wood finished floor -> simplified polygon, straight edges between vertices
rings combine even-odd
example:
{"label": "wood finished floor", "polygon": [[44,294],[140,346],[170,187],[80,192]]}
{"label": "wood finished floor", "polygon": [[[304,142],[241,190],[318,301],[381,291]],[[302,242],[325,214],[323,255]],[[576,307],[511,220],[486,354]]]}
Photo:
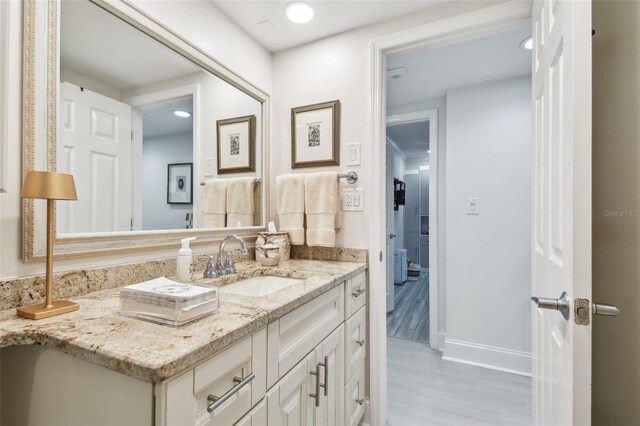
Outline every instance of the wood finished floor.
{"label": "wood finished floor", "polygon": [[424,343],[388,337],[388,426],[450,425],[461,426],[492,425],[532,425],[531,411],[532,391],[530,378],[442,360],[439,352],[431,349]]}
{"label": "wood finished floor", "polygon": [[387,335],[390,337],[395,337],[429,343],[429,310],[428,273],[423,272],[419,281],[408,281],[403,286],[395,285],[395,292],[394,296],[395,304],[395,310],[387,314]]}

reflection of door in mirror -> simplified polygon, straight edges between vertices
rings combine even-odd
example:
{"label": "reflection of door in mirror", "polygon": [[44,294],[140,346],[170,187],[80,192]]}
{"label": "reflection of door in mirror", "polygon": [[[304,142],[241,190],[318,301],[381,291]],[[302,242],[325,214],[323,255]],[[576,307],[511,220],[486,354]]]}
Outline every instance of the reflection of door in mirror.
{"label": "reflection of door in mirror", "polygon": [[[262,163],[262,103],[96,4],[86,0],[61,0],[60,5],[60,86],[57,170],[72,173],[78,186],[78,203],[60,203],[57,218],[58,234],[136,231],[177,230],[187,227],[211,227],[203,219],[208,207],[221,212],[223,219],[214,226],[224,228],[227,215],[257,216],[241,222],[241,227],[260,225],[262,220],[261,184],[255,185],[255,195],[250,191],[238,200],[234,197],[207,199],[204,182],[222,178],[244,178],[261,183]],[[256,155],[251,168],[235,167],[224,172],[218,160],[217,124],[241,117],[253,117],[235,151],[248,159],[249,147]],[[176,183],[169,177],[168,168],[172,164],[191,164],[192,177],[183,176],[183,194],[172,193]],[[250,207],[235,211],[234,201],[250,200]]]}
{"label": "reflection of door in mirror", "polygon": [[58,217],[58,231],[64,233],[109,232],[130,230],[132,222],[132,178],[131,107],[126,104],[67,82],[61,84],[61,99],[60,128],[63,136],[58,151],[58,171],[85,177],[75,180],[79,200],[74,203],[60,203]]}

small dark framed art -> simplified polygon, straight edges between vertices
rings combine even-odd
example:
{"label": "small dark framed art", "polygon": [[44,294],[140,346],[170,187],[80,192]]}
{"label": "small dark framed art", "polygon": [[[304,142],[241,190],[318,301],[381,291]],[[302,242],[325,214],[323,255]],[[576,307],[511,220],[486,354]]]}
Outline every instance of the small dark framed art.
{"label": "small dark framed art", "polygon": [[218,174],[223,174],[247,172],[255,171],[255,149],[256,127],[256,117],[254,115],[220,120],[217,121],[217,162]]}
{"label": "small dark framed art", "polygon": [[340,100],[292,108],[291,113],[291,120],[292,134],[291,138],[292,148],[292,168],[298,168],[339,165],[340,137]]}
{"label": "small dark framed art", "polygon": [[168,165],[167,199],[168,204],[193,204],[193,163],[177,163]]}

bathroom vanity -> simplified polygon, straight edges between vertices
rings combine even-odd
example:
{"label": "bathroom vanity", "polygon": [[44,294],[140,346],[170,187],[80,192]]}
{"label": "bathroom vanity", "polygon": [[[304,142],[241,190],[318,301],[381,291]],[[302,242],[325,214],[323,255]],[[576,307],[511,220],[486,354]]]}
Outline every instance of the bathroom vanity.
{"label": "bathroom vanity", "polygon": [[[220,309],[217,313],[181,327],[160,325],[123,316],[118,313],[118,289],[96,292],[74,299],[83,306],[79,312],[35,322],[17,318],[14,310],[0,312],[1,369],[2,424],[183,425],[205,424],[216,425],[356,425],[361,422],[365,406],[367,265],[363,263],[301,260],[290,260],[272,268],[261,267],[257,262],[237,263],[238,274],[221,278],[195,280],[198,285],[220,285]],[[275,291],[268,290],[272,278]]]}

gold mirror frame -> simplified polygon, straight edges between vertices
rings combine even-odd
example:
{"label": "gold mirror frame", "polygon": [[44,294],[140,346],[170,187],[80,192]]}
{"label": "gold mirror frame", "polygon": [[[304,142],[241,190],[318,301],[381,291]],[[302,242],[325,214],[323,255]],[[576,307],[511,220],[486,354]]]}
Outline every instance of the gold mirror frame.
{"label": "gold mirror frame", "polygon": [[[23,0],[23,25],[23,179],[30,170],[56,171],[57,121],[59,82],[59,0]],[[266,225],[269,210],[269,139],[270,95],[256,87],[175,32],[126,0],[88,0],[127,22],[184,57],[262,103],[262,201],[262,223]],[[190,236],[199,237],[192,245],[212,244],[229,234],[240,235],[249,242],[254,241],[258,233],[265,230],[265,225],[242,228],[167,230],[160,231],[137,231],[96,234],[75,234],[68,237],[54,235],[54,258],[72,258],[132,252],[145,253],[155,250],[177,247],[180,239]],[[46,252],[45,237],[46,221],[44,208],[34,208],[34,200],[24,199],[22,207],[23,241],[22,252],[24,262],[43,261]]]}

